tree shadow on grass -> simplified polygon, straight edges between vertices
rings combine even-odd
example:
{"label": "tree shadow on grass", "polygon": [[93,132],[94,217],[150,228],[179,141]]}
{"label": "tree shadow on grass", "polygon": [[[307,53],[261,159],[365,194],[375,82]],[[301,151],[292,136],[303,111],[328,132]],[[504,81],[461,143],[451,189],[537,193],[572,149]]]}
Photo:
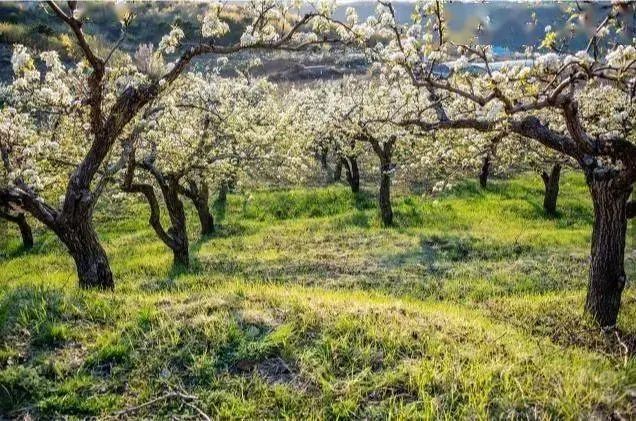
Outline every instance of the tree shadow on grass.
{"label": "tree shadow on grass", "polygon": [[[506,243],[487,241],[470,236],[446,235],[429,235],[421,237],[419,247],[381,259],[381,266],[395,268],[410,264],[418,264],[424,266],[432,273],[439,273],[439,263],[449,263],[468,262],[478,260],[513,260],[524,254],[532,252],[532,246],[516,243]],[[449,266],[449,270],[453,268]]]}

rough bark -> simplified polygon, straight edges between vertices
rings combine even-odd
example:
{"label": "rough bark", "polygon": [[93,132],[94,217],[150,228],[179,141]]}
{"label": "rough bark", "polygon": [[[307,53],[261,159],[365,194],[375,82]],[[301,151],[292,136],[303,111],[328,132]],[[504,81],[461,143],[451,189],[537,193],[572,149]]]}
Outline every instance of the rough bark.
{"label": "rough bark", "polygon": [[624,256],[627,225],[627,200],[631,192],[613,187],[612,179],[588,181],[593,201],[594,213],[594,224],[592,236],[591,255],[588,290],[585,308],[595,321],[604,327],[615,325],[620,307],[621,296],[627,280],[624,268]]}
{"label": "rough bark", "polygon": [[160,184],[160,187],[172,226],[168,229],[167,234],[171,237],[172,241],[169,245],[173,252],[174,265],[188,267],[189,265],[189,244],[188,240],[185,213],[183,203],[179,197],[179,190],[178,181],[169,176],[166,182]]}
{"label": "rough bark", "polygon": [[556,215],[557,203],[559,188],[560,175],[561,171],[561,166],[559,163],[555,163],[552,168],[549,174],[544,171],[542,174],[542,178],[545,186],[543,206],[546,213],[552,216]]}
{"label": "rough bark", "polygon": [[490,154],[486,154],[484,157],[482,167],[479,176],[479,181],[482,188],[484,188],[487,186],[487,182],[490,174],[491,162],[491,158]]}
{"label": "rough bark", "polygon": [[32,231],[24,213],[20,213],[15,215],[11,214],[11,213],[0,210],[0,218],[1,218],[14,223],[18,226],[21,234],[23,249],[29,250],[33,247],[34,243]]}
{"label": "rough bark", "polygon": [[359,169],[356,157],[350,156],[342,159],[342,164],[344,165],[347,182],[349,185],[353,193],[358,193],[360,188],[360,178]]}
{"label": "rough bark", "polygon": [[110,289],[114,289],[114,281],[106,253],[100,243],[96,232],[93,227],[91,219],[78,220],[79,219],[59,227],[56,231],[57,235],[65,245],[73,258],[75,263],[78,275],[80,287],[85,288]]}

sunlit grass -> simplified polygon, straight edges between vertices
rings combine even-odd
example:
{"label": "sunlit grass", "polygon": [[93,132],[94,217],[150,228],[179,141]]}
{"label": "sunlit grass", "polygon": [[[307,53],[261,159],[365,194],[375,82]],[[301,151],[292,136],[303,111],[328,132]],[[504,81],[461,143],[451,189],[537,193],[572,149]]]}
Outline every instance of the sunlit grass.
{"label": "sunlit grass", "polygon": [[[436,199],[405,195],[395,198],[396,228],[381,228],[372,193],[352,196],[345,187],[267,191],[231,195],[220,228],[211,238],[199,239],[195,216],[189,219],[193,265],[189,271],[173,271],[171,255],[147,225],[147,208],[141,203],[100,210],[96,220],[118,283],[114,294],[77,290],[73,264],[54,237],[38,228],[35,250],[22,253],[14,230],[0,267],[0,412],[15,416],[28,413],[44,417],[105,415],[146,402],[173,389],[197,396],[194,405],[214,418],[480,418],[586,418],[617,413],[630,417],[636,371],[632,354],[636,346],[636,295],[631,287],[626,291],[617,334],[602,334],[582,315],[592,217],[587,191],[580,177],[568,174],[563,179],[559,218],[547,218],[541,211],[541,180],[532,176],[494,183],[484,191],[471,181]],[[177,399],[166,399],[130,415],[144,417],[196,414],[196,410]],[[636,277],[633,225],[628,240],[627,273]]]}

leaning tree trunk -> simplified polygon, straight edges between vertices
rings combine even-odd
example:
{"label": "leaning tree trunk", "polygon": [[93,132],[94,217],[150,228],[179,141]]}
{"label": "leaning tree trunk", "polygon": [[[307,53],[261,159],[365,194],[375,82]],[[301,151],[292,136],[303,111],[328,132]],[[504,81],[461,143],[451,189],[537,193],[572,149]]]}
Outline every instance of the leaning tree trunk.
{"label": "leaning tree trunk", "polygon": [[391,166],[387,162],[381,165],[379,197],[379,205],[382,222],[384,226],[391,226],[393,222],[393,213],[391,203],[390,191],[391,185],[391,178],[390,174]]}
{"label": "leaning tree trunk", "polygon": [[490,154],[486,154],[486,155],[483,160],[483,164],[479,175],[479,181],[482,188],[484,188],[487,186],[487,182],[490,174],[491,164],[491,159]]}
{"label": "leaning tree trunk", "polygon": [[30,226],[24,214],[17,215],[17,220],[16,222],[19,228],[21,234],[23,246],[24,250],[29,250],[33,247],[34,243],[32,231]]}
{"label": "leaning tree trunk", "polygon": [[75,262],[79,280],[80,287],[85,288],[114,289],[114,283],[112,274],[106,253],[100,243],[96,232],[92,224],[92,218],[77,218],[57,228],[56,231],[60,239],[64,243]]}
{"label": "leaning tree trunk", "polygon": [[16,224],[20,231],[23,245],[23,249],[28,250],[32,248],[34,244],[32,231],[25,214],[21,213],[14,215],[4,212],[0,210],[0,218],[5,219]]}
{"label": "leaning tree trunk", "polygon": [[552,216],[556,215],[557,202],[559,190],[559,185],[561,169],[561,165],[555,162],[549,175],[545,170],[542,174],[542,178],[545,186],[544,199],[543,206],[546,213]]}
{"label": "leaning tree trunk", "polygon": [[591,259],[588,290],[585,308],[588,313],[603,327],[616,325],[621,299],[621,295],[627,280],[624,268],[624,255],[627,224],[627,200],[631,191],[617,191],[611,180],[593,180],[589,183],[594,206],[594,224],[592,236]]}
{"label": "leaning tree trunk", "polygon": [[353,193],[358,193],[360,188],[360,178],[359,169],[356,157],[348,157],[342,161],[345,167],[346,177],[348,183]]}
{"label": "leaning tree trunk", "polygon": [[172,240],[169,245],[173,252],[173,262],[175,266],[189,267],[189,243],[187,233],[186,219],[184,207],[179,195],[179,187],[178,180],[169,176],[168,182],[159,184],[161,189],[171,222],[171,226],[168,231],[168,234]]}

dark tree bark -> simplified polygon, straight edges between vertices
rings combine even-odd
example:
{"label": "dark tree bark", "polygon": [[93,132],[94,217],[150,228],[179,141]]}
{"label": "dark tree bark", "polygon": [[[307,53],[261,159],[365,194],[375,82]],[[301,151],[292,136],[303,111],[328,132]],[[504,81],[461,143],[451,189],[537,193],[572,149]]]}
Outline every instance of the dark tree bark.
{"label": "dark tree bark", "polygon": [[23,245],[23,249],[29,250],[33,247],[34,243],[32,231],[24,213],[14,214],[0,210],[0,218],[4,219],[17,225],[20,231]]}
{"label": "dark tree bark", "polygon": [[490,154],[486,154],[484,157],[482,167],[479,176],[479,181],[482,188],[484,188],[487,186],[487,182],[490,174],[491,162],[491,158]]}
{"label": "dark tree bark", "polygon": [[591,259],[588,290],[585,307],[587,312],[603,327],[616,325],[621,300],[621,296],[627,280],[624,268],[624,253],[626,240],[627,220],[627,201],[631,192],[617,189],[612,184],[612,179],[605,180],[591,180],[589,184],[593,202],[595,219],[592,236]]}
{"label": "dark tree bark", "polygon": [[86,219],[82,221],[78,220],[73,224],[61,227],[56,231],[58,236],[65,245],[74,260],[78,274],[80,287],[85,288],[110,289],[114,289],[114,282],[112,274],[106,254],[100,243],[96,232],[90,219]]}
{"label": "dark tree bark", "polygon": [[201,235],[206,236],[211,235],[215,230],[214,219],[209,207],[207,200],[203,201],[203,200],[196,203],[195,205],[198,215],[201,227]]}
{"label": "dark tree bark", "polygon": [[380,179],[379,200],[379,204],[382,221],[384,226],[391,226],[393,223],[393,214],[391,202],[391,195],[390,191],[391,187],[391,179],[390,172],[392,169],[390,163],[383,163],[380,167],[381,174]]}
{"label": "dark tree bark", "polygon": [[338,182],[341,180],[342,174],[343,163],[341,158],[338,158],[334,166],[333,177],[333,182]]}
{"label": "dark tree bark", "polygon": [[557,202],[559,190],[559,185],[561,169],[561,165],[559,163],[555,163],[552,168],[550,174],[544,171],[541,175],[545,186],[543,206],[546,213],[552,216],[556,215]]}
{"label": "dark tree bark", "polygon": [[[179,181],[179,177],[171,174],[164,174],[155,167],[152,155],[140,163],[136,162],[135,150],[129,143],[125,148],[124,154],[126,155],[127,167],[121,187],[123,191],[131,193],[140,193],[144,195],[150,207],[150,217],[149,222],[157,235],[173,252],[173,265],[178,266],[189,267],[189,243],[187,233],[186,218],[183,204],[179,196],[182,191]],[[161,191],[171,223],[170,229],[166,230],[162,226],[160,218],[160,208],[153,185],[143,183],[134,183],[134,176],[137,165],[154,178]]]}
{"label": "dark tree bark", "polygon": [[[234,54],[246,49],[286,49],[295,34],[317,17],[317,14],[306,14],[276,41],[247,47],[237,43],[225,46],[203,43],[187,48],[163,76],[145,84],[126,87],[109,108],[108,112],[104,113],[104,78],[110,54],[105,58],[100,57],[90,46],[83,31],[83,20],[74,17],[78,5],[76,1],[68,1],[67,12],[54,1],[47,1],[49,8],[73,33],[79,49],[91,68],[88,78],[88,89],[82,95],[83,103],[87,105],[92,137],[89,149],[68,180],[64,204],[59,209],[49,205],[21,180],[13,180],[19,188],[0,188],[0,201],[23,209],[56,233],[68,248],[76,261],[80,286],[113,288],[113,281],[107,258],[92,225],[92,211],[106,183],[116,171],[105,170],[102,178],[93,190],[95,178],[102,168],[106,158],[124,129],[143,107],[153,100],[183,72],[195,57],[205,54]],[[10,174],[12,166],[4,149],[2,155],[3,164]],[[180,233],[175,233],[174,241],[179,242]],[[145,193],[149,191],[141,186],[137,186]],[[181,254],[177,260],[185,260]]]}
{"label": "dark tree bark", "polygon": [[172,176],[168,176],[165,183],[160,184],[161,189],[171,223],[168,233],[173,240],[171,248],[173,251],[175,265],[189,267],[189,245],[187,233],[186,218],[183,203],[179,196],[179,180]]}
{"label": "dark tree bark", "polygon": [[350,156],[345,158],[342,158],[341,162],[345,168],[345,173],[347,181],[353,193],[358,193],[360,189],[360,174],[356,156]]}
{"label": "dark tree bark", "polygon": [[201,235],[206,236],[211,234],[215,231],[214,219],[209,206],[209,187],[204,180],[197,184],[194,180],[187,180],[187,186],[180,186],[180,192],[191,200],[196,208],[199,219],[201,230]]}
{"label": "dark tree bark", "polygon": [[376,139],[367,134],[365,138],[371,145],[373,149],[380,161],[380,186],[378,199],[381,219],[384,226],[391,226],[393,223],[393,215],[390,192],[391,186],[391,175],[394,169],[392,161],[393,151],[396,140],[395,136],[391,136],[387,141],[381,143]]}

